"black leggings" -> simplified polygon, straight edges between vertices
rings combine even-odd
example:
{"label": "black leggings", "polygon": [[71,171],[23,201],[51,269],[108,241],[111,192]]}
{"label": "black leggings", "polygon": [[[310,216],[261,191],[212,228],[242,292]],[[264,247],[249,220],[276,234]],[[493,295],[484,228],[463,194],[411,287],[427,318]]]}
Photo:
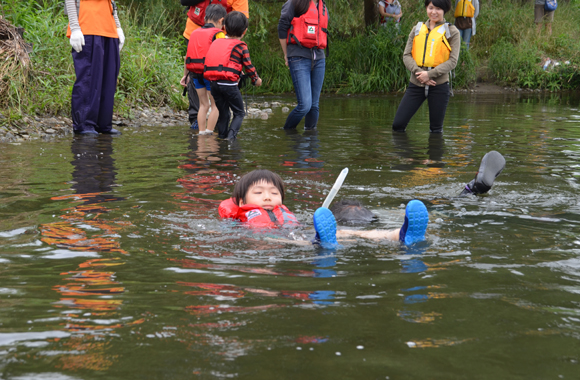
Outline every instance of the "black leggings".
{"label": "black leggings", "polygon": [[[218,130],[218,137],[224,139],[235,139],[241,127],[242,122],[245,116],[243,99],[240,91],[237,85],[220,85],[215,81],[210,81],[211,95],[214,97],[215,105],[219,112],[219,114],[216,126]],[[230,108],[233,115],[232,121],[230,126]]]}
{"label": "black leggings", "polygon": [[428,92],[428,96],[425,98],[425,87],[418,86],[410,83],[397,110],[392,126],[393,131],[404,132],[410,120],[427,98],[429,107],[430,133],[442,133],[445,114],[449,99],[449,82],[434,86],[430,86]]}

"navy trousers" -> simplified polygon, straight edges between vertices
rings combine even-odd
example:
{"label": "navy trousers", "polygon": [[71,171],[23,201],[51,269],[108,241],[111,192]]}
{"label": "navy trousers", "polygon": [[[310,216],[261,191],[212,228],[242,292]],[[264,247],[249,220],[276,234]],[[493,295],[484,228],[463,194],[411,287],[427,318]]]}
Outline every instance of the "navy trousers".
{"label": "navy trousers", "polygon": [[93,129],[98,132],[109,132],[112,128],[112,122],[114,99],[120,67],[119,42],[118,38],[112,38],[93,35],[85,35],[85,44],[82,51],[78,53],[73,49],[72,54],[76,76],[76,80],[72,92],[71,103],[73,128],[76,133]]}

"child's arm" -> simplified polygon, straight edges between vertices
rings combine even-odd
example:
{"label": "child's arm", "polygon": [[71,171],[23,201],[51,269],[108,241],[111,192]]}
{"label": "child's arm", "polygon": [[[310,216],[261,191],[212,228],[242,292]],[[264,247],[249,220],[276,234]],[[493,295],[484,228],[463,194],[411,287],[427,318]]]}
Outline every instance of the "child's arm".
{"label": "child's arm", "polygon": [[361,230],[337,230],[337,238],[346,238],[355,236],[374,240],[379,240],[383,239],[395,241],[399,241],[400,232],[400,228],[392,230],[367,230],[369,231]]}
{"label": "child's arm", "polygon": [[246,72],[251,79],[253,84],[257,86],[261,86],[262,82],[261,78],[259,77],[255,68],[252,64],[247,46],[244,42],[243,44],[239,45],[234,49],[233,53],[233,57],[241,62]]}
{"label": "child's arm", "polygon": [[185,87],[187,86],[188,78],[188,71],[186,67],[186,61],[187,57],[185,57],[184,60],[184,75],[181,80],[180,83],[183,87]]}

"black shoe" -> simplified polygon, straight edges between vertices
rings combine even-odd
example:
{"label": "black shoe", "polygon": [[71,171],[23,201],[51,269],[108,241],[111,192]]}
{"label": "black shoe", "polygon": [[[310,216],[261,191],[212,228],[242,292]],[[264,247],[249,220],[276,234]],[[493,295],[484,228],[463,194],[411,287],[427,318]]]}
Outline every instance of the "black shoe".
{"label": "black shoe", "polygon": [[468,183],[463,191],[460,195],[461,196],[468,194],[483,194],[489,191],[493,185],[495,179],[503,170],[506,162],[504,157],[498,151],[491,151],[484,156],[482,160],[478,171],[474,179]]}
{"label": "black shoe", "polygon": [[119,135],[123,134],[119,131],[115,129],[112,129],[108,131],[99,132],[103,134],[117,135]]}
{"label": "black shoe", "polygon": [[76,134],[83,135],[99,135],[97,134],[99,133],[94,130],[84,130],[80,131],[74,130],[75,135]]}

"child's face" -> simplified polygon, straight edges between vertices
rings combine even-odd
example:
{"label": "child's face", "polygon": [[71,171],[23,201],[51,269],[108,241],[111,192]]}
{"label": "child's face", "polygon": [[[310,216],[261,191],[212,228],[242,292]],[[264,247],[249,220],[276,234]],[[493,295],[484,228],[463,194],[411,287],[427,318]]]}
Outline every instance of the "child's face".
{"label": "child's face", "polygon": [[263,181],[261,181],[251,186],[245,196],[245,200],[240,201],[240,206],[247,204],[251,204],[256,205],[266,210],[272,210],[275,206],[282,205],[282,199],[281,194],[277,187],[274,184]]}

